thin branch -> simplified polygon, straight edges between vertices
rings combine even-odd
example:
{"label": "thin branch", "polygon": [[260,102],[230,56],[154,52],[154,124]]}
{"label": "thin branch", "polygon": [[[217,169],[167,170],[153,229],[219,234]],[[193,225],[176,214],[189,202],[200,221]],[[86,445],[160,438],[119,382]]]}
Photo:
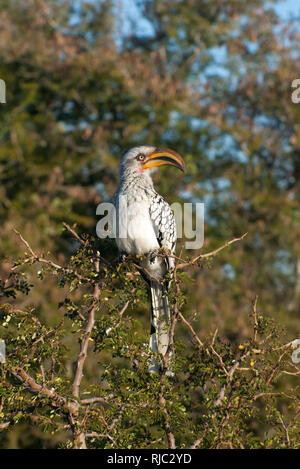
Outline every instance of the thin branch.
{"label": "thin branch", "polygon": [[16,378],[31,392],[35,393],[40,394],[50,399],[51,403],[54,407],[59,407],[64,409],[73,414],[77,415],[78,410],[79,406],[78,402],[74,400],[68,400],[55,392],[54,388],[49,389],[43,385],[38,384],[22,367],[18,367],[16,368],[11,368],[10,371],[12,375]]}
{"label": "thin branch", "polygon": [[257,339],[258,327],[257,309],[258,295],[256,295],[253,304],[253,309],[254,327],[254,335],[253,339],[256,344]]}
{"label": "thin branch", "polygon": [[160,406],[164,415],[164,427],[168,443],[168,449],[176,449],[176,444],[174,435],[171,429],[169,414],[166,405],[166,401],[163,393],[164,383],[169,367],[171,354],[174,348],[174,339],[175,327],[179,316],[178,311],[179,313],[177,300],[180,293],[179,284],[177,277],[177,268],[175,265],[174,274],[174,279],[176,290],[176,294],[174,308],[171,317],[171,322],[169,332],[169,342],[168,347],[166,353],[163,358],[163,364],[161,376],[160,380],[159,403]]}
{"label": "thin branch", "polygon": [[190,447],[190,449],[198,449],[196,448],[200,445],[204,438],[204,436],[200,437],[202,438],[197,438],[194,442]]}
{"label": "thin branch", "polygon": [[[72,390],[73,395],[78,398],[79,394],[80,386],[83,375],[83,369],[85,361],[87,357],[87,352],[90,338],[92,330],[94,326],[95,318],[95,312],[98,302],[100,295],[100,288],[98,283],[94,284],[93,302],[89,310],[88,317],[86,327],[83,336],[81,344],[80,351],[77,361],[76,366],[76,371],[73,383]],[[99,258],[97,258],[94,263],[97,274],[99,271]]]}
{"label": "thin branch", "polygon": [[201,347],[205,346],[204,345],[203,343],[196,333],[189,321],[184,317],[180,311],[179,310],[178,314],[180,318],[187,326],[190,330],[194,339],[198,344]]}
{"label": "thin branch", "polygon": [[[90,398],[82,399],[80,401],[80,404],[84,405],[88,405],[96,403],[100,403],[104,404],[107,403],[107,398],[99,397],[94,397]],[[107,397],[114,397],[111,395]]]}
{"label": "thin branch", "polygon": [[74,229],[69,226],[66,222],[64,222],[62,223],[65,228],[77,239],[77,241],[84,246],[86,246],[86,241],[85,241],[78,235]]}
{"label": "thin branch", "polygon": [[226,391],[231,384],[233,377],[235,372],[240,369],[240,365],[242,361],[250,355],[250,350],[249,350],[240,357],[229,370],[228,372],[226,368],[223,361],[219,354],[214,350],[212,346],[211,346],[213,353],[215,353],[218,357],[222,368],[225,373],[226,373],[227,377],[227,382],[221,387],[220,392],[218,398],[214,403],[215,406],[220,406],[223,401],[225,397],[226,393]]}
{"label": "thin branch", "polygon": [[[14,229],[14,231],[27,248],[29,251],[31,255],[32,256],[27,258],[21,263],[24,264],[36,262],[42,263],[48,265],[56,270],[62,271],[63,272],[67,274],[71,274],[73,275],[81,281],[91,282],[96,280],[92,279],[83,276],[76,271],[61,266],[57,264],[52,261],[39,256],[38,254],[33,251],[29,244],[24,238],[18,231]],[[13,267],[11,269],[12,272],[16,270],[21,265],[17,265]]]}
{"label": "thin branch", "polygon": [[215,256],[217,254],[222,250],[234,243],[242,240],[246,237],[248,233],[246,232],[240,237],[234,238],[213,251],[203,254],[200,255],[196,257],[190,261],[184,261],[186,260],[180,258],[176,258],[176,256],[172,256],[170,257],[174,257],[178,260],[183,262],[179,264],[177,264],[177,269],[182,269],[186,267],[191,266],[197,263],[197,261],[211,257]]}
{"label": "thin branch", "polygon": [[288,430],[288,426],[285,423],[283,419],[281,414],[279,414],[279,419],[281,423],[285,433],[286,437],[286,441],[288,446],[290,445],[290,439]]}
{"label": "thin branch", "polygon": [[31,392],[43,395],[49,399],[53,407],[57,407],[66,412],[68,421],[73,435],[73,445],[74,449],[87,449],[84,434],[78,421],[78,417],[80,404],[75,400],[68,400],[64,397],[58,394],[53,388],[49,389],[43,385],[38,384],[31,376],[27,374],[23,368],[18,367],[15,369],[9,369],[12,375],[19,379],[26,388]]}
{"label": "thin branch", "polygon": [[[85,240],[80,237],[76,231],[72,228],[65,222],[63,222],[63,226],[72,234],[79,243],[85,247],[87,246],[88,242],[88,240]],[[102,257],[103,256],[98,255],[99,259],[102,262],[109,266],[110,264],[110,262],[109,262]]]}
{"label": "thin branch", "polygon": [[0,423],[0,431],[3,431],[9,427],[12,423],[11,421],[7,421],[7,422]]}
{"label": "thin branch", "polygon": [[124,312],[126,311],[130,303],[130,300],[128,300],[124,305],[120,311],[119,314],[119,320],[115,327],[116,329],[120,326]]}

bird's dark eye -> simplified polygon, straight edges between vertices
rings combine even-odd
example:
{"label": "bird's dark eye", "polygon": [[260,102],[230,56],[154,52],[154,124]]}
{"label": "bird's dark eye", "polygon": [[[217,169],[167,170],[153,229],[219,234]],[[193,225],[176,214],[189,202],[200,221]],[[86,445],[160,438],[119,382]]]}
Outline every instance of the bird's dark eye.
{"label": "bird's dark eye", "polygon": [[136,159],[139,161],[144,161],[145,159],[145,155],[144,154],[141,154],[137,155]]}

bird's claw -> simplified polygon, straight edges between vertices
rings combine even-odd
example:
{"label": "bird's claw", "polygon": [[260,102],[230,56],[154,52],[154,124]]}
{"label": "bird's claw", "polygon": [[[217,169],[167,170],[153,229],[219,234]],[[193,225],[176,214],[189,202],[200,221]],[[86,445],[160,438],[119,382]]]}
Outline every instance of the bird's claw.
{"label": "bird's claw", "polygon": [[118,259],[120,263],[125,262],[126,258],[127,258],[127,254],[123,252],[124,253],[120,253],[119,255],[119,259]]}
{"label": "bird's claw", "polygon": [[150,264],[153,264],[155,261],[158,254],[158,250],[154,250],[149,253],[149,258]]}

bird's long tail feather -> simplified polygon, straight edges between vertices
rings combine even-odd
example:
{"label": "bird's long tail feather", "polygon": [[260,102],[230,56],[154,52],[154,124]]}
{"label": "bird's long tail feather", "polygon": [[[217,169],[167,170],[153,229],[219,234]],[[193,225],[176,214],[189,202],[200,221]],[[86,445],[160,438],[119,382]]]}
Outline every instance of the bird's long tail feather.
{"label": "bird's long tail feather", "polygon": [[[166,287],[155,281],[151,280],[150,282],[151,302],[151,321],[150,344],[150,351],[157,356],[151,358],[149,365],[149,371],[156,373],[162,369],[162,364],[160,359],[158,358],[158,354],[164,357],[168,349],[170,337],[169,336],[170,332],[171,312]],[[171,368],[167,370],[167,375],[173,375]],[[170,353],[169,358],[170,366],[172,362],[172,353]]]}

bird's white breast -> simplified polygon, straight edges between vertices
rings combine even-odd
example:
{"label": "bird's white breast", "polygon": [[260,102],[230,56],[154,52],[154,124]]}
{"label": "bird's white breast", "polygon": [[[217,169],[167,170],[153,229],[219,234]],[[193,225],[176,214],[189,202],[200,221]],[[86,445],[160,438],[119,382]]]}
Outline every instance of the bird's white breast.
{"label": "bird's white breast", "polygon": [[159,248],[159,246],[150,216],[149,207],[149,198],[137,194],[129,197],[124,194],[119,194],[116,205],[117,211],[117,233],[116,240],[119,250],[133,255],[146,254]]}

